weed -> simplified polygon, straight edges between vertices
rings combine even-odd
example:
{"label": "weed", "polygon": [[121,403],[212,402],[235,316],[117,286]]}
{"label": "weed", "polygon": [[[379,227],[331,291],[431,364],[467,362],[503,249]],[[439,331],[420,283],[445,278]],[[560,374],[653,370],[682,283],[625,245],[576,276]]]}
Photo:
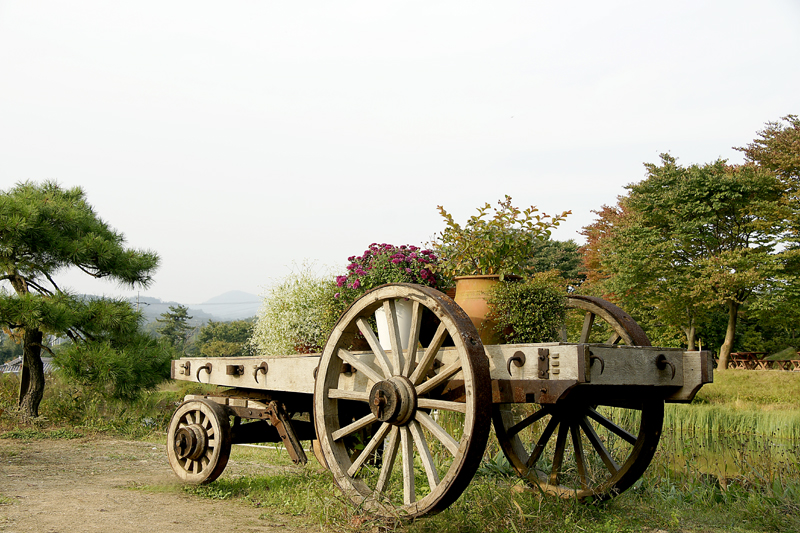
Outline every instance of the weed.
{"label": "weed", "polygon": [[0,435],[0,438],[5,439],[12,439],[29,441],[34,440],[47,439],[47,433],[35,428],[25,428],[22,429],[7,431]]}

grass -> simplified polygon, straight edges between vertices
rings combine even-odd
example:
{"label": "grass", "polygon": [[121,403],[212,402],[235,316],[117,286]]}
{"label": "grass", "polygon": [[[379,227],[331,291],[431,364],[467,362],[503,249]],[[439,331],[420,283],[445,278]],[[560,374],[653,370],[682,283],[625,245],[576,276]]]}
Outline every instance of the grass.
{"label": "grass", "polygon": [[714,383],[705,385],[698,393],[694,404],[722,405],[731,410],[750,410],[767,411],[800,410],[800,372],[772,371],[716,370],[714,376]]}
{"label": "grass", "polygon": [[[184,382],[170,383],[154,391],[144,393],[134,402],[117,401],[105,397],[96,391],[71,384],[58,374],[48,376],[44,398],[40,406],[40,417],[32,424],[37,429],[57,427],[66,430],[76,430],[87,435],[105,433],[132,439],[146,438],[152,434],[161,434],[165,432],[173,412],[187,394],[203,393],[214,387]],[[20,379],[14,374],[1,374],[0,379],[0,411],[4,412],[0,418],[0,433],[16,430],[21,423],[16,406]],[[30,438],[66,438],[57,434],[44,437],[34,437],[32,432]]]}
{"label": "grass", "polygon": [[[407,523],[372,518],[361,514],[346,502],[333,483],[331,475],[312,461],[305,468],[286,466],[286,472],[234,477],[226,475],[209,485],[183,488],[186,493],[210,499],[240,501],[266,510],[263,519],[271,519],[273,509],[284,515],[291,515],[307,525],[315,524],[326,531],[402,531],[412,533],[430,533],[506,531],[513,532],[635,532],[646,531],[717,532],[730,531],[751,532],[800,530],[800,493],[788,491],[781,495],[762,486],[731,484],[724,489],[714,477],[671,471],[670,460],[663,454],[655,460],[663,466],[654,468],[632,489],[608,503],[582,504],[572,500],[555,500],[525,487],[517,478],[505,475],[502,469],[481,469],[460,498],[442,513]],[[232,461],[255,460],[253,450],[234,447]],[[272,463],[287,462],[272,451],[263,451],[262,461]]]}
{"label": "grass", "polygon": [[84,437],[84,434],[68,428],[62,428],[44,431],[36,428],[22,428],[20,429],[6,431],[0,434],[0,438],[5,439],[14,439],[28,441],[46,439],[75,439]]}

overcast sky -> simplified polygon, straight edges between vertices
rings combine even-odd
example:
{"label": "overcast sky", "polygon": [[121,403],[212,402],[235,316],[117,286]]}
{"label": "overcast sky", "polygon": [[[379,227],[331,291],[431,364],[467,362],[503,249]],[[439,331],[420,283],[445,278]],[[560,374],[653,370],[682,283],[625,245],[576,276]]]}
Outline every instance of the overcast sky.
{"label": "overcast sky", "polygon": [[[130,246],[155,250],[163,262],[145,295],[192,304],[234,289],[258,294],[305,259],[343,271],[347,258],[374,242],[422,244],[444,227],[435,207],[442,204],[462,222],[479,206],[510,194],[519,207],[535,205],[548,214],[570,209],[573,213],[554,237],[580,240],[579,229],[593,220],[592,210],[614,202],[626,185],[644,178],[643,162],[658,162],[659,153],[670,152],[684,164],[743,160],[732,147],[749,143],[766,122],[800,110],[800,4],[797,0],[727,1],[422,2],[130,1],[0,1],[0,189],[24,180],[56,180],[65,186],[82,186],[101,217],[126,235]],[[124,294],[116,285],[68,275],[66,284],[82,292]]]}

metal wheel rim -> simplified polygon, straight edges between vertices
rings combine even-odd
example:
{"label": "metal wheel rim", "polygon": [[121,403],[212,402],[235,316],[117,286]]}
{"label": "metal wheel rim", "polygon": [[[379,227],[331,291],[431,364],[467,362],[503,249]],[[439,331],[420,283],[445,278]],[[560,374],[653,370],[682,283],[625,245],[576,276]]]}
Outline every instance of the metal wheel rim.
{"label": "metal wheel rim", "polygon": [[[457,499],[472,478],[480,463],[487,442],[491,418],[491,385],[488,363],[480,338],[468,316],[449,297],[431,288],[408,284],[390,284],[370,291],[353,304],[338,322],[324,349],[317,377],[315,393],[315,423],[323,454],[337,484],[356,506],[382,516],[412,518],[441,511]],[[370,387],[399,374],[411,382],[419,402],[408,423],[399,425],[388,422],[375,423],[375,414],[371,413],[355,423],[371,425],[374,433],[358,456],[351,458],[341,440],[348,429],[340,427],[338,406],[343,394],[338,389],[345,359],[359,371],[372,376],[366,380]],[[429,345],[413,352],[414,341],[406,351],[398,350],[397,329],[392,337],[393,350],[382,363],[380,354],[372,340],[368,338],[373,351],[365,356],[367,364],[355,361],[343,350],[355,329],[363,330],[357,319],[367,317],[382,305],[390,316],[394,311],[391,302],[401,298],[413,301],[412,340],[418,338],[423,307],[429,309],[441,323]],[[413,363],[425,368],[431,368],[443,350],[437,348],[448,334],[454,340],[457,372],[452,374],[453,365],[431,369],[436,378],[406,362],[410,351]],[[449,416],[457,409],[464,410],[452,416],[463,418],[463,429],[454,437],[439,425],[429,413],[436,400],[442,401],[437,407]],[[445,385],[462,380],[465,399],[460,405],[436,396],[439,387],[429,387],[438,380]],[[369,471],[364,465],[372,452],[381,454],[380,465]],[[414,473],[414,459],[421,463],[423,474]],[[431,446],[447,449],[445,453],[436,455]],[[398,359],[393,356],[400,351],[404,355]],[[361,401],[370,401],[362,395]]]}

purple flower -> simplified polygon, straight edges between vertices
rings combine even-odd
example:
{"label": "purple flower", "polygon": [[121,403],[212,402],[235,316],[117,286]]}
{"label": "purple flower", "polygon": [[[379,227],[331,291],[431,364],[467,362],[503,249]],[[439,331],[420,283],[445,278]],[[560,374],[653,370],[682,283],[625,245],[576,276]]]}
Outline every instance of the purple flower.
{"label": "purple flower", "polygon": [[340,299],[340,293],[338,292],[334,294],[334,297],[338,299],[339,297]]}
{"label": "purple flower", "polygon": [[356,289],[360,287],[361,285],[360,279],[359,281],[358,279],[354,281],[351,286],[354,289]]}

